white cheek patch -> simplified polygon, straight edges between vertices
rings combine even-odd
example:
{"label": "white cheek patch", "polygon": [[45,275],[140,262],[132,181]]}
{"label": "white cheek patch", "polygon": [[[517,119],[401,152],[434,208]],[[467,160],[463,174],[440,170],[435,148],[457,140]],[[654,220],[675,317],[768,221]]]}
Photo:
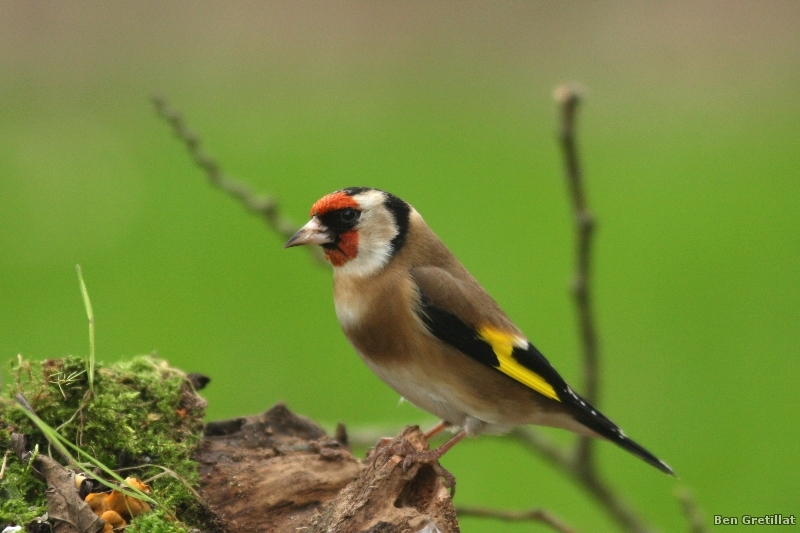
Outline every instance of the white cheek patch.
{"label": "white cheek patch", "polygon": [[392,215],[383,205],[385,197],[383,192],[373,190],[356,195],[355,198],[362,209],[362,216],[356,228],[358,235],[358,251],[355,257],[334,269],[334,275],[341,276],[365,277],[374,274],[384,267],[390,259],[392,250],[391,242],[399,231]]}

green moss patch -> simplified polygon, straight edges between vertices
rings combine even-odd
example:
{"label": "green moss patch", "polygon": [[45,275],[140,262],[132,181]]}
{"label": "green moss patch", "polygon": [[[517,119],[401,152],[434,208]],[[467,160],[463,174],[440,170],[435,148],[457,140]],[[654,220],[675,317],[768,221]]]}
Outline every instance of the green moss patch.
{"label": "green moss patch", "polygon": [[[180,532],[191,526],[197,503],[188,486],[196,487],[198,481],[197,466],[191,457],[202,436],[205,401],[198,396],[184,373],[168,366],[165,361],[149,356],[138,356],[129,361],[105,365],[99,362],[95,370],[94,393],[89,392],[86,362],[81,358],[70,356],[64,358],[47,360],[39,365],[19,360],[12,370],[15,377],[2,394],[9,400],[21,393],[42,420],[80,448],[123,476],[137,477],[150,485],[152,497],[161,504],[156,511],[135,519],[128,531]],[[69,466],[24,413],[10,404],[0,404],[0,462],[5,456],[6,466],[0,484],[0,530],[9,525],[24,525],[46,512],[45,485],[27,464],[21,464],[11,448],[11,433],[23,433],[28,437],[27,448],[32,449],[38,445],[39,453],[48,454],[61,463]]]}

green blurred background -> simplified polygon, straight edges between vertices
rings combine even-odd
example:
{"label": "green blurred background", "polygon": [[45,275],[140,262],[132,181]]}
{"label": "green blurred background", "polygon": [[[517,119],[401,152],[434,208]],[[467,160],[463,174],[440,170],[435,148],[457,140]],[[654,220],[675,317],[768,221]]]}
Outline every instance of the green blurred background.
{"label": "green blurred background", "polygon": [[[210,419],[260,412],[278,400],[321,422],[397,428],[406,423],[433,423],[432,418],[404,404],[360,362],[340,332],[333,310],[330,273],[313,265],[303,250],[281,250],[282,241],[234,201],[209,186],[147,99],[157,89],[182,111],[227,172],[278,198],[286,214],[300,223],[316,198],[347,185],[385,188],[412,203],[440,236],[562,373],[581,390],[575,321],[567,286],[573,259],[572,228],[555,131],[554,87],[564,81],[580,81],[588,90],[578,123],[590,205],[600,220],[594,255],[596,307],[602,344],[602,409],[631,435],[671,464],[681,477],[676,482],[607,443],[598,445],[601,467],[624,496],[664,532],[687,529],[672,492],[676,486],[690,486],[707,515],[800,514],[799,332],[800,70],[800,4],[793,2],[685,2],[327,3],[4,2],[0,6],[0,359],[41,358],[88,352],[87,326],[74,268],[80,262],[95,307],[98,359],[110,361],[153,350],[183,369],[210,374]],[[615,526],[587,498],[540,459],[495,436],[457,446],[442,462],[460,479],[457,502],[517,509],[544,506],[585,532],[612,530]],[[542,531],[540,524],[509,525],[464,518],[464,531]]]}

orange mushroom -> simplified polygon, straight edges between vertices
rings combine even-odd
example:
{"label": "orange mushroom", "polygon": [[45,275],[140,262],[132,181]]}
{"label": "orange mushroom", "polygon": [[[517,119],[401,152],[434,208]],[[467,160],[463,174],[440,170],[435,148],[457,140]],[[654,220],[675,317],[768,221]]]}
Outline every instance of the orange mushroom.
{"label": "orange mushroom", "polygon": [[[109,493],[91,493],[86,496],[85,500],[94,513],[103,518],[106,513],[113,519],[114,515],[124,522],[127,518],[128,521],[137,516],[152,511],[148,503],[138,498],[132,496],[128,496],[117,490],[113,490]],[[129,477],[125,481],[132,487],[148,495],[150,491],[148,486],[136,478]]]}
{"label": "orange mushroom", "polygon": [[114,531],[127,526],[127,523],[117,512],[109,510],[104,512],[99,517],[106,522],[102,531],[102,533],[110,533]]}

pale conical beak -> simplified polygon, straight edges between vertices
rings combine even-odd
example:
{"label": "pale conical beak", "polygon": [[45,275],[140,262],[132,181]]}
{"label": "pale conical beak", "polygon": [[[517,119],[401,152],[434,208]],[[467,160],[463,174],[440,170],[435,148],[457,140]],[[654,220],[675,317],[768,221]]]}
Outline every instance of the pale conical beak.
{"label": "pale conical beak", "polygon": [[284,248],[302,245],[319,245],[334,242],[328,232],[328,228],[320,222],[315,215],[306,225],[301,228],[285,243]]}

